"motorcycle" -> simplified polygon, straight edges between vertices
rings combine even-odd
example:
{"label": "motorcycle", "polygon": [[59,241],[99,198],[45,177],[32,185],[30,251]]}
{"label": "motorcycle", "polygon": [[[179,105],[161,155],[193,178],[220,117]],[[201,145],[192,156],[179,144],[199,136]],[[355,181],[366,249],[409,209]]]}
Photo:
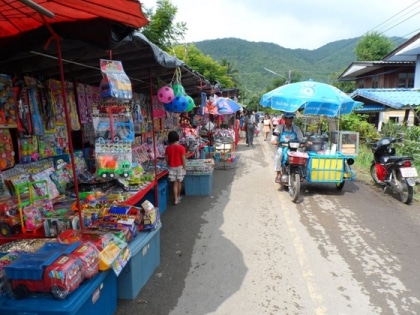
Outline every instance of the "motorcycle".
{"label": "motorcycle", "polygon": [[370,172],[373,179],[376,184],[384,187],[384,192],[389,188],[393,191],[391,192],[398,194],[402,202],[406,204],[411,204],[413,197],[414,187],[418,176],[416,168],[414,166],[414,161],[413,157],[407,156],[397,156],[395,149],[392,144],[400,140],[399,139],[390,137],[385,137],[373,144],[371,148],[374,155],[374,159],[370,168]]}
{"label": "motorcycle", "polygon": [[287,143],[283,142],[281,144],[283,148],[282,174],[281,181],[281,185],[288,188],[290,199],[294,202],[296,202],[299,196],[300,192],[300,185],[302,181],[306,178],[306,167],[307,161],[309,157],[308,153],[302,151],[301,148],[305,146],[305,142],[301,142],[297,140],[289,140]]}

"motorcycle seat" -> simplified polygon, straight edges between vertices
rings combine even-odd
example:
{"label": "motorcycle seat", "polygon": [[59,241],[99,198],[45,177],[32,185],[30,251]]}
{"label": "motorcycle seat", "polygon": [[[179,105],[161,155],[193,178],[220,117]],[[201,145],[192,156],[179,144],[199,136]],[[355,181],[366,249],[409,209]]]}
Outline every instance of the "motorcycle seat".
{"label": "motorcycle seat", "polygon": [[390,156],[386,161],[386,163],[400,162],[401,161],[407,160],[411,160],[414,158],[407,156]]}

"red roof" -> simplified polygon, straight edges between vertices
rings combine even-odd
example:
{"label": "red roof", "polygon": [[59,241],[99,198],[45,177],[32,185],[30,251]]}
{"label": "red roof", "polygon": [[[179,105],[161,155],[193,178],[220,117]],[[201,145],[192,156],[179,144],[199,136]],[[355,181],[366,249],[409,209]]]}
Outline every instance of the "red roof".
{"label": "red roof", "polygon": [[[137,0],[32,0],[20,1],[0,0],[0,38],[10,37],[30,31],[41,27],[47,24],[53,24],[63,22],[70,22],[94,19],[97,18],[103,18],[124,24],[135,28],[139,28],[148,24],[147,18],[143,15],[140,2]],[[34,8],[27,6],[32,3],[54,14],[52,18],[40,14]],[[30,3],[27,5],[23,4],[23,2]]]}

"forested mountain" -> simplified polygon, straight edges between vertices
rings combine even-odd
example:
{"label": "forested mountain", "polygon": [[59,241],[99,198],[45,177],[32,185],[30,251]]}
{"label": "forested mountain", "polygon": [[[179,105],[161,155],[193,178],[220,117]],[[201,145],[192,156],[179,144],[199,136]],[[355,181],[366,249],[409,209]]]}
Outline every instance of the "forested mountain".
{"label": "forested mountain", "polygon": [[[356,60],[354,49],[361,37],[356,38],[341,40],[329,43],[315,50],[299,49],[288,49],[273,43],[261,42],[252,42],[235,38],[227,38],[194,42],[193,44],[205,54],[220,62],[222,59],[226,59],[233,67],[239,71],[238,76],[243,88],[255,92],[264,90],[272,80],[279,77],[263,68],[266,68],[285,77],[289,77],[289,70],[293,80],[300,80],[311,79],[322,82],[331,83],[331,73],[340,74],[352,62]],[[399,44],[404,41],[399,38],[391,38],[391,40]],[[333,76],[334,80],[338,75]]]}

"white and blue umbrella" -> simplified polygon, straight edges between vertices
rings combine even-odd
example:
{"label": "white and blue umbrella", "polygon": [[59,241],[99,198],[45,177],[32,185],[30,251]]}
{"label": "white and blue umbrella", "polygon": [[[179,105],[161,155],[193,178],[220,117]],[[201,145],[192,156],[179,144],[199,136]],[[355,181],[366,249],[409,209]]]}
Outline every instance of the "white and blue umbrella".
{"label": "white and blue umbrella", "polygon": [[295,112],[302,108],[305,115],[325,115],[330,117],[334,117],[343,114],[348,114],[352,112],[354,108],[363,104],[363,103],[355,101],[345,93],[331,85],[310,80],[301,82],[293,83],[281,86],[271,91],[266,93],[261,97],[260,102],[262,106],[286,112]]}
{"label": "white and blue umbrella", "polygon": [[238,103],[231,99],[226,97],[218,97],[215,101],[216,106],[217,108],[217,112],[219,115],[232,114],[238,111],[242,108]]}

